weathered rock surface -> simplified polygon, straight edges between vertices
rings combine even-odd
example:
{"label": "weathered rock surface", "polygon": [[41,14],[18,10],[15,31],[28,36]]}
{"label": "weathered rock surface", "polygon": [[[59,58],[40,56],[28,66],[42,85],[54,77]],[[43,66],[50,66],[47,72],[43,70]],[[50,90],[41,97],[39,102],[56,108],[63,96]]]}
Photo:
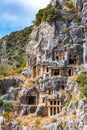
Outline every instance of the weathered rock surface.
{"label": "weathered rock surface", "polygon": [[[87,65],[83,64],[87,62],[87,44],[86,46],[87,34],[86,30],[87,26],[87,4],[86,0],[74,0],[76,8],[71,9],[64,5],[65,0],[51,0],[51,4],[53,7],[61,10],[61,16],[60,20],[59,18],[54,21],[50,24],[45,21],[41,23],[38,27],[34,26],[32,32],[29,37],[29,43],[26,50],[26,53],[28,57],[27,62],[27,66],[28,67],[23,70],[22,75],[24,75],[29,78],[32,81],[29,86],[28,85],[28,80],[24,80],[22,81],[18,79],[11,77],[13,78],[5,78],[0,79],[0,98],[3,100],[11,100],[13,101],[17,99],[20,103],[20,110],[19,114],[21,118],[25,115],[32,113],[34,113],[34,117],[41,116],[47,116],[48,114],[48,108],[51,104],[51,107],[56,106],[55,103],[62,108],[61,113],[58,109],[59,114],[57,114],[56,115],[57,109],[53,114],[51,108],[50,110],[51,115],[56,113],[55,118],[56,116],[57,120],[55,123],[45,124],[42,125],[42,130],[63,130],[64,128],[70,130],[83,130],[81,129],[86,130],[87,128],[87,101],[82,100],[78,97],[79,93],[79,88],[78,83],[74,79],[73,77],[79,74],[81,72],[87,73]],[[14,121],[12,121],[7,124],[9,130],[20,130],[20,126],[18,122]],[[0,125],[2,126],[4,122],[4,118],[0,116]],[[23,126],[23,130],[30,130],[32,129],[26,126]],[[71,120],[67,119],[66,116],[71,116],[75,118]],[[24,84],[23,85],[28,87],[22,87],[20,89],[20,83]],[[66,118],[64,118],[60,120],[61,116]],[[1,108],[0,106],[0,110],[3,110],[2,106]],[[35,86],[31,85],[35,83]],[[63,51],[63,57],[62,55],[61,51],[62,53]],[[59,52],[59,55],[56,54]],[[69,79],[73,78],[73,80]],[[52,105],[52,101],[54,101],[53,103]],[[40,97],[39,99],[37,98]],[[49,106],[48,104],[49,101]]]}
{"label": "weathered rock surface", "polygon": [[4,117],[2,116],[0,116],[0,128],[4,123]]}
{"label": "weathered rock surface", "polygon": [[46,130],[44,129],[49,130],[62,130],[59,124],[58,123],[54,123],[49,125],[48,124],[43,126],[42,130]]}

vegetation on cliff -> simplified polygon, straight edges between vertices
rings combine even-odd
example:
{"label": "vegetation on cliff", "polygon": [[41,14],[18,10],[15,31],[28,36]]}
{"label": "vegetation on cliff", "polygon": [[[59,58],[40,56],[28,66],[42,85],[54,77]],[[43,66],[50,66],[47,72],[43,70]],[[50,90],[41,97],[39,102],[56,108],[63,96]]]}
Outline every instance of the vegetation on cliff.
{"label": "vegetation on cliff", "polygon": [[61,10],[58,8],[53,8],[51,4],[49,4],[46,8],[40,9],[38,13],[36,15],[36,20],[34,22],[36,26],[37,24],[37,26],[41,24],[41,22],[46,21],[49,23],[51,23],[56,20],[56,19],[61,17],[61,13],[60,15]]}
{"label": "vegetation on cliff", "polygon": [[86,96],[87,98],[87,75],[85,74],[80,74],[77,79],[77,81],[79,84],[80,91],[82,96]]}
{"label": "vegetation on cliff", "polygon": [[[67,13],[63,14],[63,11],[61,7],[59,6],[55,7],[55,8],[50,4],[45,8],[39,10],[37,14],[36,15],[36,20],[35,18],[34,24],[33,26],[27,27],[24,29],[20,31],[13,32],[10,34],[3,37],[0,41],[0,62],[2,58],[6,59],[7,57],[8,61],[8,67],[7,65],[5,66],[1,66],[1,62],[0,64],[1,68],[0,66],[0,75],[7,76],[11,75],[15,73],[20,73],[23,69],[25,66],[25,59],[26,55],[25,52],[27,43],[28,45],[29,34],[32,32],[33,28],[34,25],[38,26],[44,21],[48,22],[50,24],[56,20],[61,19],[63,21],[72,21],[74,19],[81,20],[81,19],[77,13],[75,13],[73,2],[65,1],[64,3],[67,8],[71,10],[66,10],[66,12]],[[6,52],[2,57],[3,51],[2,53],[3,42],[6,41]],[[68,29],[66,28],[62,31],[66,32]],[[9,68],[10,65],[10,70]],[[66,14],[68,15],[65,15]]]}
{"label": "vegetation on cliff", "polygon": [[[21,72],[25,65],[25,59],[26,55],[25,50],[26,50],[26,46],[28,43],[29,34],[32,32],[32,26],[28,27],[26,27],[26,28],[20,31],[14,32],[13,32],[10,34],[5,36],[1,39],[0,40],[0,62],[2,58],[7,58],[8,60],[8,62],[6,66],[0,65],[0,75],[8,76],[9,75],[13,74],[15,72],[19,72],[17,73]],[[3,42],[6,41],[6,52],[3,54],[2,50],[3,46]],[[9,68],[10,65],[10,70]]]}
{"label": "vegetation on cliff", "polygon": [[[7,35],[0,40],[0,50],[2,47],[3,42],[5,39],[6,43],[6,54],[4,56],[9,59],[7,60],[9,61],[8,64],[11,65],[16,65],[16,69],[17,68],[23,63],[25,56],[25,52],[26,46],[28,42],[29,34],[30,34],[32,30],[32,26],[28,27],[26,27],[26,28],[20,31],[14,32],[10,33],[12,34]],[[2,55],[2,51],[1,50],[0,55]]]}

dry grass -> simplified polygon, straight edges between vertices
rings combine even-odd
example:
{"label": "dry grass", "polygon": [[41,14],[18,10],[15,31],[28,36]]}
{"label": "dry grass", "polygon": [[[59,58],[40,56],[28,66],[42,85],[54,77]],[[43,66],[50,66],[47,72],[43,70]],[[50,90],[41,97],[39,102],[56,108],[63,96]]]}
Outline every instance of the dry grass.
{"label": "dry grass", "polygon": [[61,117],[60,118],[61,121],[68,120],[73,120],[73,122],[76,118],[76,116],[75,115],[69,116],[66,115]]}
{"label": "dry grass", "polygon": [[34,126],[34,128],[37,124],[36,123],[38,120],[39,122],[39,124],[37,125],[41,126],[44,124],[50,124],[52,120],[52,117],[42,117],[44,118],[40,117],[34,117],[34,115],[32,114],[27,115],[22,117],[23,118],[19,117],[16,119],[19,123],[21,125],[27,126],[31,127],[29,126]]}
{"label": "dry grass", "polygon": [[[33,114],[29,114],[30,115],[23,116],[22,118],[20,117],[19,116],[16,120],[20,123],[18,124],[30,127],[32,126],[35,127],[38,125],[38,126],[40,129],[43,124],[51,124],[52,122],[53,117],[52,116],[48,117],[50,116],[46,117],[34,117],[34,115]],[[76,118],[76,116],[75,115],[71,116],[69,116],[65,115],[65,116],[58,117],[58,121],[61,121],[59,122],[66,120],[73,120],[73,122]],[[57,121],[57,120],[56,119],[56,121]],[[38,122],[39,122],[39,123],[38,124]]]}
{"label": "dry grass", "polygon": [[76,80],[77,76],[72,76],[68,78],[70,79],[68,80]]}

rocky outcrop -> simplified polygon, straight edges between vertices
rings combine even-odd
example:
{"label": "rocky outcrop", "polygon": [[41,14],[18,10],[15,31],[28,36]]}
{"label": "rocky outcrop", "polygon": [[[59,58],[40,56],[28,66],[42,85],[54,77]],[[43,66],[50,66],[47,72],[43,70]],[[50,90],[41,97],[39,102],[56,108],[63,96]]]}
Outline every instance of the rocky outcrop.
{"label": "rocky outcrop", "polygon": [[42,130],[46,130],[44,129],[49,130],[62,130],[59,124],[58,123],[54,123],[50,125],[44,125],[42,129]]}
{"label": "rocky outcrop", "polygon": [[3,116],[0,116],[0,129],[4,123],[4,119],[5,120]]}
{"label": "rocky outcrop", "polygon": [[[31,113],[34,113],[34,117],[42,116],[52,116],[57,119],[52,122],[41,125],[41,130],[61,130],[65,129],[72,130],[82,130],[82,128],[85,130],[87,127],[87,99],[82,100],[79,96],[79,86],[75,78],[78,74],[82,72],[87,73],[87,54],[86,39],[87,35],[86,30],[87,20],[86,16],[87,12],[87,2],[84,0],[75,0],[75,6],[72,5],[71,1],[66,2],[66,4],[64,0],[51,0],[51,4],[53,8],[59,9],[61,17],[56,19],[49,24],[47,21],[43,21],[39,26],[33,26],[33,30],[29,37],[29,42],[26,51],[26,55],[27,59],[26,60],[27,67],[23,70],[22,74],[29,78],[22,81],[18,79],[11,78],[5,79],[0,79],[1,99],[6,100],[11,100],[16,101],[16,98],[20,103],[20,113],[19,111],[20,118]],[[12,129],[18,129],[20,128],[18,123],[14,121],[8,123],[8,127]],[[26,126],[23,126],[23,129],[30,129]],[[20,88],[20,83],[24,86]],[[73,117],[70,120],[69,117]]]}
{"label": "rocky outcrop", "polygon": [[11,77],[9,78],[0,78],[0,95],[2,100],[12,100],[12,101],[16,100],[18,93],[20,90],[20,83],[23,83],[23,81],[17,78]]}
{"label": "rocky outcrop", "polygon": [[12,77],[8,78],[0,78],[0,88],[4,87],[2,88],[8,88],[10,86],[11,87],[12,86],[17,87],[18,86],[20,82],[22,82],[20,79]]}

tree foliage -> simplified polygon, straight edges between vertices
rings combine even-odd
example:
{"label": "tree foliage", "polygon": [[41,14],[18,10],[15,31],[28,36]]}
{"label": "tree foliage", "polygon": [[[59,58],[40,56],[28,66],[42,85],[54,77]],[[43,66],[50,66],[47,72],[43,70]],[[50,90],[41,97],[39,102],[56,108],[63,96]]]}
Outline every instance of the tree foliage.
{"label": "tree foliage", "polygon": [[77,81],[79,84],[79,88],[82,95],[87,97],[87,75],[85,74],[80,74],[77,79]]}
{"label": "tree foliage", "polygon": [[54,9],[50,3],[46,8],[40,9],[38,13],[36,15],[36,20],[33,22],[37,25],[39,25],[41,22],[46,21],[49,23],[51,23],[56,20],[56,19],[61,17],[60,10],[61,9],[55,8]]}

